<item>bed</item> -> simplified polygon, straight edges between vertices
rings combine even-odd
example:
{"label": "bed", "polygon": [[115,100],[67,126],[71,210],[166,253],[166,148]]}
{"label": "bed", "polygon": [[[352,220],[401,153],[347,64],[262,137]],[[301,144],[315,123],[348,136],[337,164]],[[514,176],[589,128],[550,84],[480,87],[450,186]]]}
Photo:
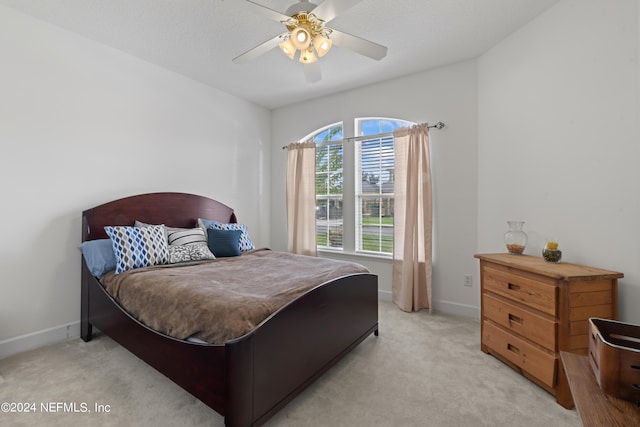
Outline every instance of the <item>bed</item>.
{"label": "bed", "polygon": [[[210,344],[175,338],[157,331],[140,322],[119,305],[90,271],[83,256],[81,275],[81,337],[85,342],[91,340],[94,327],[110,337],[224,417],[226,426],[244,426],[261,425],[371,334],[378,335],[377,276],[367,273],[349,274],[318,285],[277,310],[249,332],[220,344]],[[82,242],[107,238],[104,226],[131,226],[136,221],[184,228],[195,227],[198,218],[206,218],[226,223],[238,223],[233,209],[212,199],[186,193],[151,193],[128,197],[106,203],[84,211],[82,215]]]}

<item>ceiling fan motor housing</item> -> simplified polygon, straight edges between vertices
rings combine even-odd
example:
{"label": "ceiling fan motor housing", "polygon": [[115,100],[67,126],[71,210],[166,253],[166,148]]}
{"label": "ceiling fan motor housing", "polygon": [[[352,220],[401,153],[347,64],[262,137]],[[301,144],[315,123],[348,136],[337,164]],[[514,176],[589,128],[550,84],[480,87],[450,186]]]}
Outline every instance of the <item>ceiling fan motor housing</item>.
{"label": "ceiling fan motor housing", "polygon": [[306,0],[302,0],[288,8],[285,13],[287,15],[292,17],[300,12],[304,12],[309,13],[318,6],[317,5]]}

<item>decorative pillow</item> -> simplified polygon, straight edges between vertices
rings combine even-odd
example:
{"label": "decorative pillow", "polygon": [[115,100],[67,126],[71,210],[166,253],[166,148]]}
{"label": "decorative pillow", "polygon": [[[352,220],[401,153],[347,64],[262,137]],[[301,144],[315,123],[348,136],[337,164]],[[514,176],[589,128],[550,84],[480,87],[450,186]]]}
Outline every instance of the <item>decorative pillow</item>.
{"label": "decorative pillow", "polygon": [[242,230],[229,230],[207,229],[208,239],[208,246],[211,251],[217,257],[229,257],[238,256],[241,254],[240,247],[240,241],[242,233]]}
{"label": "decorative pillow", "polygon": [[202,228],[194,228],[190,229],[178,228],[173,228],[167,227],[166,230],[168,242],[169,246],[180,245],[184,245],[203,244],[205,247],[207,243],[207,238],[205,232]]}
{"label": "decorative pillow", "polygon": [[199,218],[198,221],[198,225],[206,230],[214,229],[221,230],[239,230],[242,232],[240,238],[239,247],[240,245],[240,251],[246,251],[255,249],[255,248],[251,241],[245,225],[244,224],[230,223],[223,223],[216,221]]}
{"label": "decorative pillow", "polygon": [[[166,227],[165,225],[165,230],[169,246],[170,245],[187,245],[197,243],[207,244],[206,232],[201,227],[191,228],[182,228]],[[134,224],[135,227],[148,227],[154,224],[149,224],[136,220]]]}
{"label": "decorative pillow", "polygon": [[[167,238],[169,263],[172,264],[191,261],[196,261],[214,259],[216,258],[207,246],[207,239],[205,231],[201,227],[193,228],[177,228],[165,226],[165,233]],[[144,223],[139,221],[135,221],[135,227],[149,227],[154,225]]]}
{"label": "decorative pillow", "polygon": [[117,262],[116,267],[116,275],[131,269],[168,263],[168,249],[164,225],[155,225],[147,227],[115,226],[106,226],[105,230],[107,234],[111,239]]}
{"label": "decorative pillow", "polygon": [[108,272],[116,269],[117,260],[113,248],[112,241],[109,239],[99,239],[95,240],[82,242],[81,246],[81,250],[89,270],[94,277],[101,278]]}
{"label": "decorative pillow", "polygon": [[214,255],[210,250],[206,243],[192,243],[194,244],[180,245],[171,245],[168,247],[169,257],[169,263],[172,264],[190,261],[197,261],[215,259]]}

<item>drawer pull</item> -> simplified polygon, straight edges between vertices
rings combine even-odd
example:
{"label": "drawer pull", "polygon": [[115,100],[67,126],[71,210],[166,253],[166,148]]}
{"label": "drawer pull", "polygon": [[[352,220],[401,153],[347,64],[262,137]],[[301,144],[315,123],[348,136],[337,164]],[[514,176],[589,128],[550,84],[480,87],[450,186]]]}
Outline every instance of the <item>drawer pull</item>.
{"label": "drawer pull", "polygon": [[523,324],[523,319],[520,317],[510,313],[509,312],[508,317],[509,321],[512,322],[517,323],[521,325]]}
{"label": "drawer pull", "polygon": [[508,283],[508,289],[511,290],[520,290],[521,287],[519,285],[511,283]]}
{"label": "drawer pull", "polygon": [[507,344],[507,348],[508,350],[513,352],[517,354],[520,354],[520,352],[519,348],[511,344]]}

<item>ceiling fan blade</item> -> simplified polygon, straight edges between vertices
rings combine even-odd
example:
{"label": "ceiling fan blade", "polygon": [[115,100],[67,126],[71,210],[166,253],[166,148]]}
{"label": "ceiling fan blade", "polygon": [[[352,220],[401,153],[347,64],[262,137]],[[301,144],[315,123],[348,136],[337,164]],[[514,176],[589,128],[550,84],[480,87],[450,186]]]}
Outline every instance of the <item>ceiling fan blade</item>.
{"label": "ceiling fan blade", "polygon": [[330,21],[337,17],[338,15],[362,1],[363,0],[326,0],[319,5],[313,10],[313,14],[326,22]]}
{"label": "ceiling fan blade", "polygon": [[321,80],[321,69],[319,61],[314,62],[309,64],[304,64],[305,79],[307,83],[315,83]]}
{"label": "ceiling fan blade", "polygon": [[231,62],[238,64],[242,64],[250,61],[267,52],[275,47],[279,45],[282,40],[280,35],[275,37],[253,48],[234,58]]}
{"label": "ceiling fan blade", "polygon": [[245,0],[249,3],[257,7],[257,11],[268,18],[273,20],[277,22],[281,22],[289,20],[291,17],[262,5],[251,0]]}
{"label": "ceiling fan blade", "polygon": [[332,42],[341,47],[347,48],[355,52],[373,59],[379,60],[385,57],[387,52],[387,47],[381,45],[359,37],[333,29],[330,38]]}

